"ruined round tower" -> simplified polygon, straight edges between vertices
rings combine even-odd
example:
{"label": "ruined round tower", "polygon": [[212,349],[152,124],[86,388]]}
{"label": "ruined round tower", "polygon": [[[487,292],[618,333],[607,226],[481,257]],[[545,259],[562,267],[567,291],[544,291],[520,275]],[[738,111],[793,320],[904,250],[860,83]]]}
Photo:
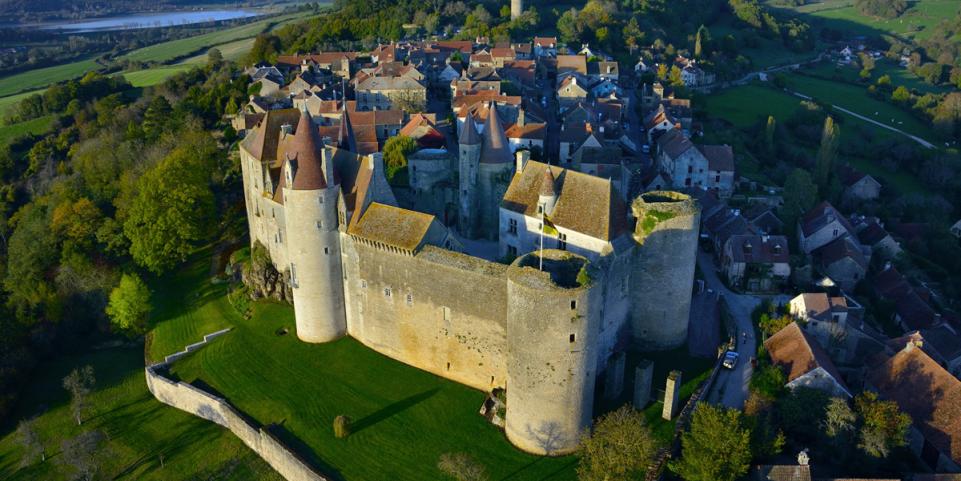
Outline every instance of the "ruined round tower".
{"label": "ruined round tower", "polygon": [[699,234],[700,208],[695,199],[685,194],[667,191],[654,191],[640,195],[632,204],[633,213],[637,221],[633,237],[637,244],[632,261],[631,286],[631,327],[635,343],[640,348],[650,350],[670,350],[686,343]]}
{"label": "ruined round tower", "polygon": [[287,248],[297,332],[298,338],[306,342],[317,343],[331,341],[346,334],[346,319],[337,212],[336,206],[339,190],[332,159],[308,113],[304,110],[301,114],[295,133],[286,148],[284,167],[285,182],[283,194],[286,217]]}
{"label": "ruined round tower", "polygon": [[601,285],[590,280],[589,262],[584,257],[565,251],[548,249],[543,251],[543,270],[539,270],[540,261],[539,252],[534,252],[516,259],[508,270],[508,297],[507,320],[508,360],[507,398],[505,431],[509,440],[516,446],[531,453],[554,455],[570,453],[576,449],[580,434],[591,425],[595,378],[596,344],[600,322]]}

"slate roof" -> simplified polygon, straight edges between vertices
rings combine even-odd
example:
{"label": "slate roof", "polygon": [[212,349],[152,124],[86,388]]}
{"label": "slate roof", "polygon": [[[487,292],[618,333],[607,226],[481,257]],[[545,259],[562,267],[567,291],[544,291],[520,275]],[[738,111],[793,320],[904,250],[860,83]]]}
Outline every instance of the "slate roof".
{"label": "slate roof", "polygon": [[868,382],[877,389],[884,398],[894,400],[900,408],[911,416],[914,425],[934,447],[957,463],[961,463],[961,382],[937,363],[922,349],[912,346],[907,346],[878,366],[868,374]]}
{"label": "slate roof", "polygon": [[733,151],[730,145],[701,145],[697,147],[708,161],[709,170],[713,171],[732,172],[735,170],[735,165]]}
{"label": "slate roof", "polygon": [[845,258],[849,258],[856,262],[865,272],[868,268],[868,260],[850,236],[844,236],[814,250],[812,253],[820,261],[821,265],[826,266],[833,264]]}
{"label": "slate roof", "polygon": [[817,342],[804,332],[795,321],[788,325],[764,341],[764,346],[768,353],[773,364],[779,366],[785,371],[788,383],[819,367],[823,368],[844,390],[850,392],[830,358]]}
{"label": "slate roof", "polygon": [[678,129],[670,129],[657,139],[658,148],[667,155],[670,159],[676,159],[695,146],[686,135]]}
{"label": "slate roof", "polygon": [[465,145],[477,145],[481,143],[481,138],[477,131],[473,117],[474,116],[467,116],[463,126],[459,135],[459,143]]}
{"label": "slate roof", "polygon": [[808,237],[834,220],[838,220],[849,233],[855,233],[854,229],[845,217],[827,201],[824,201],[809,211],[801,220],[801,227],[805,237]]}
{"label": "slate roof", "polygon": [[481,163],[499,163],[512,162],[514,157],[496,108],[491,108],[485,124],[480,160]]}
{"label": "slate roof", "polygon": [[242,143],[243,147],[255,158],[262,161],[272,161],[277,160],[277,149],[282,125],[293,125],[298,121],[301,114],[298,109],[267,110],[262,119],[245,138]]}
{"label": "slate roof", "polygon": [[735,262],[751,263],[788,263],[790,258],[787,238],[783,236],[764,236],[752,234],[732,235],[727,241],[730,246],[731,256]]}
{"label": "slate roof", "polygon": [[[551,167],[556,180],[555,187],[558,198],[550,217],[554,224],[601,240],[610,241],[628,232],[627,207],[613,185],[609,180],[567,169]],[[536,161],[529,161],[522,172],[515,174],[501,203],[501,207],[531,217],[538,217],[537,210],[538,198],[547,165]]]}

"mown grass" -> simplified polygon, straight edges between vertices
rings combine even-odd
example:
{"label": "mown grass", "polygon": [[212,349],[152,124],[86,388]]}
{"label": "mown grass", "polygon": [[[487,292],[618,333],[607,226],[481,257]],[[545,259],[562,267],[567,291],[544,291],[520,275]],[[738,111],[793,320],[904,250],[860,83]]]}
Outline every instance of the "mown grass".
{"label": "mown grass", "polygon": [[853,65],[839,66],[829,63],[822,63],[812,68],[808,68],[803,71],[807,74],[829,80],[856,84],[856,86],[867,88],[869,84],[874,83],[883,75],[890,75],[892,87],[904,86],[910,90],[916,90],[923,93],[937,93],[949,91],[949,87],[929,84],[905,68],[901,67],[894,62],[886,59],[877,60],[868,83],[861,82],[859,75],[860,71],[859,67]]}
{"label": "mown grass", "polygon": [[33,70],[13,75],[0,79],[0,97],[3,97],[31,90],[43,88],[54,83],[68,80],[82,76],[88,72],[97,70],[99,66],[92,58],[76,62]]}
{"label": "mown grass", "polygon": [[8,144],[14,139],[25,134],[29,134],[40,135],[48,131],[54,118],[53,114],[46,116],[10,125],[0,126],[0,145],[4,145]]}
{"label": "mown grass", "polygon": [[[235,405],[261,423],[280,425],[279,431],[289,440],[299,440],[300,453],[340,480],[409,480],[444,479],[435,466],[441,453],[464,451],[483,464],[493,479],[532,480],[574,480],[575,457],[556,458],[532,456],[513,448],[502,433],[477,414],[486,394],[384,357],[349,337],[319,346],[304,343],[295,338],[292,308],[277,303],[263,302],[254,304],[254,314],[249,321],[232,314],[235,329],[194,354],[175,363],[172,372],[182,380],[201,382],[223,394]],[[347,439],[334,439],[331,423],[338,414],[353,418],[352,433]],[[217,300],[224,310],[231,309],[224,298]],[[289,328],[289,335],[276,335],[281,328]]]}
{"label": "mown grass", "polygon": [[24,99],[35,94],[42,94],[44,90],[34,90],[4,97],[0,97],[0,119],[8,112],[8,110]]}
{"label": "mown grass", "polygon": [[168,78],[179,73],[189,70],[193,66],[187,65],[175,65],[169,66],[157,67],[145,70],[124,73],[123,76],[133,87],[144,87],[159,84]]}
{"label": "mown grass", "polygon": [[[232,61],[237,61],[244,57],[253,45],[254,38],[247,38],[224,44],[215,46],[221,53],[224,59]],[[208,52],[203,52],[178,62],[174,65],[205,65],[208,61]]]}

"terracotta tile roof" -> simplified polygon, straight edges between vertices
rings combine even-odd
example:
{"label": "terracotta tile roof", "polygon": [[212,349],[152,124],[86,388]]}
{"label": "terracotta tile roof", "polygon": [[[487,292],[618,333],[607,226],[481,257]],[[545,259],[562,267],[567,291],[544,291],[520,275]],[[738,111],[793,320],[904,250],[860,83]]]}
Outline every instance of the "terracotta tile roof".
{"label": "terracotta tile roof", "polygon": [[961,382],[937,363],[922,349],[912,346],[906,346],[868,374],[868,382],[876,388],[884,398],[895,400],[900,408],[911,416],[914,426],[921,431],[927,441],[956,463],[961,463]]}
{"label": "terracotta tile roof", "polygon": [[409,121],[399,132],[398,134],[410,137],[416,141],[419,147],[424,148],[440,148],[446,145],[446,136],[438,130],[434,122],[422,114],[414,114]]}
{"label": "terracotta tile roof", "polygon": [[[627,206],[609,180],[567,169],[551,167],[556,180],[555,187],[558,198],[550,218],[555,225],[565,228],[602,240],[611,241],[628,231]],[[547,165],[536,161],[529,161],[522,172],[515,174],[501,203],[501,207],[531,217],[538,217],[537,210],[538,198]]]}
{"label": "terracotta tile roof", "polygon": [[348,229],[348,233],[368,240],[410,251],[416,250],[421,244],[435,218],[431,215],[375,202],[373,202],[360,217],[359,221]]}
{"label": "terracotta tile roof", "polygon": [[458,41],[451,40],[447,41],[440,41],[436,42],[436,46],[441,49],[452,50],[457,50],[463,53],[468,54],[472,53],[473,49],[473,42],[469,41]]}
{"label": "terracotta tile roof", "polygon": [[810,465],[763,465],[761,466],[756,466],[754,479],[758,481],[812,481]]}
{"label": "terracotta tile roof", "polygon": [[525,125],[521,126],[517,124],[512,125],[505,133],[508,138],[515,139],[534,139],[543,140],[545,136],[546,124],[542,123],[525,123]]}
{"label": "terracotta tile roof", "polygon": [[587,58],[581,55],[557,55],[557,70],[559,74],[565,71],[573,71],[587,75]]}
{"label": "terracotta tile roof", "polygon": [[801,297],[806,311],[804,315],[809,318],[813,318],[819,320],[830,320],[834,312],[847,312],[847,306],[845,297],[831,297],[824,293],[803,293],[796,297]]}
{"label": "terracotta tile roof", "polygon": [[543,47],[551,47],[557,45],[557,37],[534,37],[533,42],[535,45]]}
{"label": "terracotta tile roof", "polygon": [[844,390],[850,392],[830,358],[817,342],[804,332],[796,322],[793,322],[764,341],[764,346],[769,354],[773,364],[780,366],[786,373],[788,383],[821,366]]}
{"label": "terracotta tile roof", "polygon": [[262,161],[273,161],[277,159],[277,149],[282,125],[293,125],[298,121],[300,114],[299,109],[284,109],[282,110],[272,110],[265,113],[263,118],[242,142],[243,147],[255,158]]}
{"label": "terracotta tile roof", "polygon": [[466,107],[469,108],[478,103],[492,101],[498,104],[518,106],[522,104],[522,97],[518,96],[511,96],[503,95],[496,91],[488,90],[481,90],[476,93],[460,96],[454,99],[452,103],[452,110],[460,112]]}
{"label": "terracotta tile roof", "polygon": [[426,90],[426,87],[416,80],[408,77],[368,77],[357,84],[355,89],[359,91],[405,90]]}
{"label": "terracotta tile roof", "polygon": [[329,179],[325,179],[321,152],[324,145],[317,128],[313,123],[309,114],[305,109],[301,115],[294,134],[286,147],[285,152],[287,159],[296,162],[296,167],[291,188],[295,190],[312,190],[326,188]]}

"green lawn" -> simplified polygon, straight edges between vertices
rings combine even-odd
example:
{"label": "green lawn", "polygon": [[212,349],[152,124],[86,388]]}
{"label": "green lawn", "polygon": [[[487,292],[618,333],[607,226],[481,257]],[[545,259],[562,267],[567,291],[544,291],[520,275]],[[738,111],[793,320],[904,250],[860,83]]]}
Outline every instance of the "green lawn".
{"label": "green lawn", "polygon": [[31,95],[38,94],[42,94],[44,90],[34,90],[4,97],[0,97],[0,118],[2,118],[9,108]]}
{"label": "green lawn", "polygon": [[39,89],[55,83],[83,76],[86,72],[97,70],[100,66],[92,59],[86,60],[50,67],[32,70],[0,79],[0,97],[3,97],[31,90]]}
{"label": "green lawn", "polygon": [[[215,47],[222,52],[224,59],[232,61],[238,61],[249,51],[253,44],[254,38],[247,38],[224,44],[218,45]],[[208,55],[206,51],[199,54],[180,61],[175,65],[205,65],[208,60]]]}
{"label": "green lawn", "polygon": [[157,67],[145,70],[124,73],[123,75],[132,86],[137,87],[142,87],[155,85],[161,83],[170,77],[188,70],[193,66],[187,65],[175,65],[169,66]]}
{"label": "green lawn", "polygon": [[729,121],[736,127],[741,128],[753,125],[760,121],[765,121],[768,116],[772,115],[780,122],[784,122],[793,114],[800,104],[801,99],[770,87],[759,85],[746,85],[723,90],[719,93],[704,97],[704,108],[710,117],[719,118]]}
{"label": "green lawn", "polygon": [[[349,337],[323,345],[306,344],[295,338],[292,308],[285,305],[265,302],[255,304],[255,315],[247,321],[232,313],[235,329],[198,352],[173,364],[173,374],[186,381],[201,381],[224,395],[234,404],[262,424],[278,423],[287,437],[302,440],[301,451],[308,459],[347,480],[421,480],[442,478],[436,467],[438,457],[445,452],[466,452],[485,465],[492,479],[533,480],[574,480],[575,457],[548,458],[529,455],[513,448],[502,433],[477,414],[486,394],[384,357]],[[334,439],[331,427],[334,417],[343,414],[354,419],[354,433],[345,440]],[[232,308],[222,299],[212,301],[225,311]],[[278,336],[276,330],[289,327],[290,334]]]}
{"label": "green lawn", "polygon": [[[876,82],[878,78],[884,75],[889,75],[893,86],[901,86],[924,93],[939,93],[952,90],[948,87],[927,83],[907,69],[890,60],[883,59],[876,62],[876,67],[872,71],[870,83]],[[814,67],[805,69],[804,73],[829,80],[848,82],[862,85],[866,88],[868,84],[861,83],[859,75],[860,69],[854,65],[838,66],[832,63],[822,63]]]}
{"label": "green lawn", "polygon": [[787,77],[789,88],[827,103],[835,104],[856,113],[930,141],[936,140],[933,130],[912,115],[891,104],[873,98],[869,96],[865,87],[798,74],[792,74]]}
{"label": "green lawn", "polygon": [[889,33],[918,40],[925,38],[935,26],[943,20],[952,18],[958,11],[959,5],[957,0],[918,0],[909,2],[910,8],[899,17],[894,19],[875,18],[862,15],[854,6],[853,0],[824,0],[797,7],[790,8],[779,5],[776,0],[766,0],[773,8],[793,11],[808,20],[821,19],[825,26],[856,35],[877,35],[883,33]]}
{"label": "green lawn", "polygon": [[[160,403],[147,391],[144,376],[142,346],[97,350],[87,354],[63,357],[39,366],[15,413],[0,424],[0,479],[13,481],[54,480],[69,480],[72,469],[61,464],[61,442],[89,429],[99,429],[108,436],[107,449],[99,453],[104,479],[139,481],[144,480],[227,479],[239,481],[258,480],[283,481],[276,473],[228,431],[218,426]],[[82,426],[77,426],[71,415],[66,391],[62,387],[62,379],[72,368],[89,364],[94,367],[97,384],[91,399],[91,410]],[[47,456],[46,463],[34,462],[21,470],[22,450],[13,433],[16,421],[37,415],[37,428]],[[162,455],[164,466],[159,465]]]}
{"label": "green lawn", "polygon": [[0,126],[0,145],[5,145],[9,143],[15,138],[25,134],[33,134],[38,135],[47,132],[53,120],[53,115],[46,116],[10,125]]}

